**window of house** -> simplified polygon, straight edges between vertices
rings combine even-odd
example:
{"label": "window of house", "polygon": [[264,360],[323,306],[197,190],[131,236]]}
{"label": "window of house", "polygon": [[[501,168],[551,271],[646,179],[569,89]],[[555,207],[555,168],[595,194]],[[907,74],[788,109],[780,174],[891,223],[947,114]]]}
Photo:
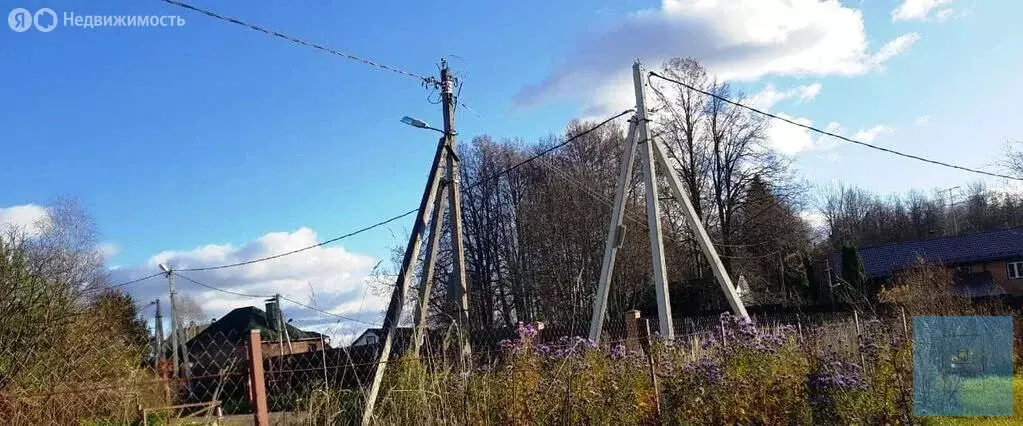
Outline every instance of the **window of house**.
{"label": "window of house", "polygon": [[1013,279],[1019,279],[1023,278],[1023,261],[1018,261],[1016,262],[1011,262],[1007,263],[1007,272],[1008,278]]}

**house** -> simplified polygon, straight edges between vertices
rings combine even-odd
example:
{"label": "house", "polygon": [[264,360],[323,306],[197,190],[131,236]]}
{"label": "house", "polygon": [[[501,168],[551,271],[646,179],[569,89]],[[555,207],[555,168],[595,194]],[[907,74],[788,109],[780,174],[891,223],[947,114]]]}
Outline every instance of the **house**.
{"label": "house", "polygon": [[218,320],[208,326],[187,342],[190,360],[194,374],[214,374],[225,370],[229,364],[244,362],[248,357],[248,343],[251,330],[259,330],[262,343],[261,349],[263,357],[267,357],[318,351],[329,347],[329,338],[319,333],[301,330],[284,321],[278,303],[269,300],[266,304],[266,311],[251,306],[234,309]]}
{"label": "house", "polygon": [[[1023,295],[1023,228],[942,237],[862,248],[858,249],[868,279],[878,282],[889,282],[896,273],[913,267],[920,259],[945,266],[953,271],[955,283],[959,292],[970,297],[978,297],[1004,294]],[[832,258],[835,266],[833,270],[837,277],[841,268],[841,255],[836,253]]]}
{"label": "house", "polygon": [[[428,351],[435,353],[439,353],[445,349],[445,344],[452,344],[450,340],[455,338],[445,330],[439,330],[434,329],[428,330],[424,345]],[[404,354],[412,345],[415,330],[411,327],[398,327],[392,339],[392,354]],[[362,347],[372,345],[382,344],[383,328],[368,328],[352,342],[351,347]]]}

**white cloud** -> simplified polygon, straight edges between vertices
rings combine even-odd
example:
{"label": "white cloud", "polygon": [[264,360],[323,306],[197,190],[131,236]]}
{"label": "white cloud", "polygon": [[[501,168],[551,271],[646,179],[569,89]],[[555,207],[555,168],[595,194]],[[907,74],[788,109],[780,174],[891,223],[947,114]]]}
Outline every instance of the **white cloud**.
{"label": "white cloud", "polygon": [[802,211],[798,214],[804,221],[810,225],[812,229],[823,229],[826,224],[826,220],[823,214],[819,212],[813,211]]}
{"label": "white cloud", "polygon": [[820,93],[822,88],[822,84],[818,82],[808,85],[799,87],[798,100],[801,102],[807,102],[812,100],[816,98]]}
{"label": "white cloud", "polygon": [[955,16],[956,15],[954,10],[950,8],[940,10],[935,16],[935,19],[940,22],[943,22]]}
{"label": "white cloud", "polygon": [[812,84],[796,87],[788,90],[782,91],[777,90],[773,84],[767,84],[763,90],[752,95],[748,101],[750,105],[761,109],[769,109],[778,103],[790,99],[794,99],[798,102],[807,102],[813,100],[821,92],[822,86],[818,81]]}
{"label": "white cloud", "polygon": [[[232,292],[250,295],[269,296],[279,293],[283,296],[328,312],[371,322],[379,322],[389,291],[372,291],[369,284],[373,283],[372,271],[377,262],[374,258],[349,251],[339,246],[321,246],[292,255],[239,267],[197,272],[180,272],[176,282],[179,293],[194,298],[210,318],[218,318],[236,308],[247,306],[263,307],[264,301],[261,297],[247,297],[220,292],[189,282],[185,277]],[[196,268],[238,262],[277,254],[317,244],[320,240],[314,230],[304,227],[292,232],[272,232],[238,247],[228,244],[211,244],[187,250],[169,250],[158,253],[142,264],[110,271],[114,283],[146,276],[158,271],[158,264],[163,263],[174,269]],[[286,318],[294,318],[299,324],[312,324],[308,328],[322,331],[329,328],[336,334],[349,334],[368,326],[342,320],[348,331],[340,332],[334,325],[339,319],[284,301],[283,306]],[[166,299],[167,287],[164,279],[157,277],[129,287],[129,292],[139,300]]]}
{"label": "white cloud", "polygon": [[[846,130],[843,125],[837,122],[829,122],[823,130],[837,135],[846,136],[858,141],[869,143],[880,137],[889,135],[895,131],[893,127],[886,125],[880,124],[858,130],[850,136],[847,136]],[[827,135],[820,135],[813,141],[813,149],[820,151],[828,151],[846,143],[838,139]],[[821,156],[825,161],[832,162],[836,162],[840,160],[842,156],[836,154]]]}
{"label": "white cloud", "polygon": [[[814,142],[813,148],[820,151],[824,151],[832,149],[839,145],[839,140],[833,137],[826,135],[819,135]],[[828,132],[839,135],[843,135],[845,131],[844,127],[839,122],[830,122],[822,129]],[[830,156],[825,159],[831,162],[837,162],[840,158],[837,154],[834,156]]]}
{"label": "white cloud", "polygon": [[[812,146],[813,140],[809,130],[788,123],[772,121],[767,132],[768,145],[779,152],[789,155],[794,155]],[[767,84],[764,89],[749,98],[748,103],[761,110],[769,110],[776,104],[782,101],[793,99],[798,102],[804,102],[812,100],[820,93],[822,86],[819,82],[782,91],[777,90],[773,84]],[[783,113],[777,113],[782,117],[808,126],[812,125],[812,121],[802,117],[795,118]]]}
{"label": "white cloud", "polygon": [[877,69],[894,56],[908,48],[919,36],[907,35],[897,38],[876,54],[869,52],[862,13],[832,0],[709,0],[697,1],[663,0],[659,8],[641,10],[628,14],[611,26],[597,30],[582,38],[548,76],[538,83],[522,88],[515,98],[518,105],[535,104],[557,96],[585,96],[584,114],[601,115],[632,105],[631,64],[636,57],[641,58],[648,67],[655,67],[670,57],[695,57],[722,79],[751,81],[767,75],[792,76],[860,75]]}
{"label": "white cloud", "polygon": [[102,255],[104,259],[109,259],[117,254],[121,252],[121,247],[117,243],[111,242],[104,242],[99,244],[97,248]]}
{"label": "white cloud", "polygon": [[0,208],[0,230],[4,230],[15,227],[29,236],[36,235],[43,230],[40,226],[43,221],[48,219],[48,213],[45,207],[33,204],[25,204],[4,208]]}
{"label": "white cloud", "polygon": [[[791,124],[778,121],[773,121],[768,129],[767,134],[768,144],[777,151],[789,155],[793,155],[812,146],[813,140],[809,130]],[[778,113],[779,116],[807,126],[812,125],[812,121],[806,118],[794,118],[783,113]]]}
{"label": "white cloud", "polygon": [[883,66],[888,60],[905,52],[920,39],[920,35],[916,32],[901,35],[883,45],[879,51],[870,58],[871,62],[879,68],[883,68]]}
{"label": "white cloud", "polygon": [[916,127],[923,127],[928,125],[929,124],[932,117],[931,115],[925,115],[927,114],[920,116],[915,119],[913,125]]}
{"label": "white cloud", "polygon": [[894,132],[894,128],[886,125],[876,125],[869,128],[858,130],[851,138],[858,141],[870,143],[876,139],[876,138],[888,135]]}
{"label": "white cloud", "polygon": [[905,0],[891,13],[893,22],[918,20],[923,21],[928,20],[930,12],[940,9],[937,14],[938,21],[948,18],[952,12],[951,8],[944,7],[950,4],[954,0]]}

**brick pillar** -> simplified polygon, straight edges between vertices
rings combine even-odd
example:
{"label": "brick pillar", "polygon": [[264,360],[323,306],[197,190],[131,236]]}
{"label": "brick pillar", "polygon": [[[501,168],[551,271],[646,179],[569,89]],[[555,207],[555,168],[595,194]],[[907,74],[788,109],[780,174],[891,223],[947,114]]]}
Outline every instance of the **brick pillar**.
{"label": "brick pillar", "polygon": [[259,329],[250,330],[249,343],[250,377],[250,393],[254,410],[254,424],[257,426],[269,426],[265,381],[263,368],[262,345]]}
{"label": "brick pillar", "polygon": [[626,343],[626,347],[629,351],[636,352],[642,351],[642,346],[640,340],[642,336],[640,331],[641,313],[637,310],[630,310],[625,313]]}

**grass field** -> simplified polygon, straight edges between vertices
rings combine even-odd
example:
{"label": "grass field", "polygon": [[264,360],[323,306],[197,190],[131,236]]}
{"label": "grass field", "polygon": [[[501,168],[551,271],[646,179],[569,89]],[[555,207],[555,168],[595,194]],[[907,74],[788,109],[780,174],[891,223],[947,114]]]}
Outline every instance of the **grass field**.
{"label": "grass field", "polygon": [[963,407],[984,409],[1009,403],[1014,405],[1013,415],[1009,417],[941,417],[927,418],[927,424],[940,425],[1014,425],[1023,424],[1023,375],[1016,375],[1012,380],[1013,393],[1011,401],[1006,401],[995,395],[989,395],[983,390],[991,390],[1005,385],[1002,381],[1008,379],[992,378],[971,379],[964,383],[963,395],[967,397],[962,398]]}

